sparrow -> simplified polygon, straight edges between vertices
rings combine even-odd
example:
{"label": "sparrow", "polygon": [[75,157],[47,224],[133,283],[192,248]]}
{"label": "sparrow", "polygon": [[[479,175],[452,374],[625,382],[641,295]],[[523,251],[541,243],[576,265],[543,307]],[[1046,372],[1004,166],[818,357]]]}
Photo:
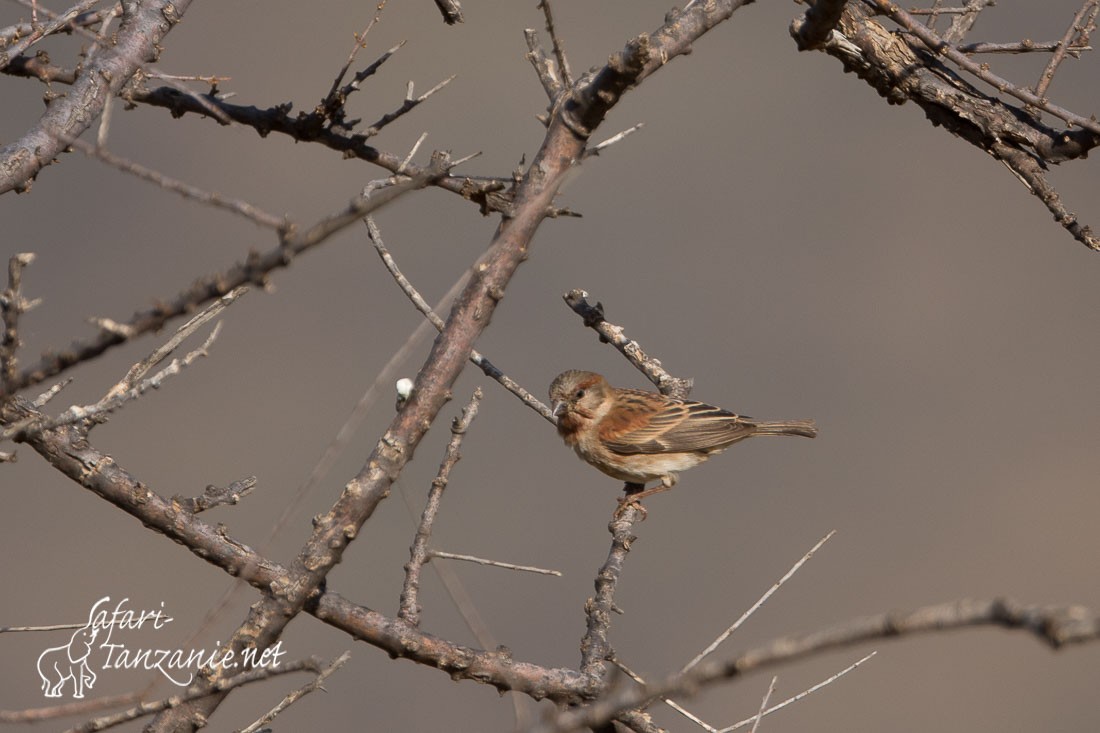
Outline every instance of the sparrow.
{"label": "sparrow", "polygon": [[[630,503],[649,495],[670,489],[677,482],[678,473],[698,465],[737,442],[755,435],[797,435],[812,438],[818,433],[813,420],[763,421],[733,413],[704,403],[671,398],[655,392],[612,387],[601,374],[588,371],[569,370],[558,375],[550,385],[549,395],[559,434],[581,459],[611,477],[626,482]],[[660,480],[658,487],[642,492],[646,482]]]}

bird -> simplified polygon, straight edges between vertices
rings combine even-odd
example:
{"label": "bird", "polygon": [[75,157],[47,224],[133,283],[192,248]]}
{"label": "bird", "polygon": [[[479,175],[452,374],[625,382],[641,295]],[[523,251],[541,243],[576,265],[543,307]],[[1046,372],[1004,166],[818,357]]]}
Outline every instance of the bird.
{"label": "bird", "polygon": [[[739,441],[757,435],[794,435],[814,438],[818,432],[814,420],[761,421],[700,402],[672,398],[655,392],[611,386],[603,376],[592,371],[568,370],[558,375],[550,385],[549,393],[558,433],[582,460],[609,476],[627,483],[627,497],[619,501],[636,505],[640,498],[671,489],[676,483],[680,472],[694,467]],[[644,491],[645,483],[660,480],[656,487]]]}

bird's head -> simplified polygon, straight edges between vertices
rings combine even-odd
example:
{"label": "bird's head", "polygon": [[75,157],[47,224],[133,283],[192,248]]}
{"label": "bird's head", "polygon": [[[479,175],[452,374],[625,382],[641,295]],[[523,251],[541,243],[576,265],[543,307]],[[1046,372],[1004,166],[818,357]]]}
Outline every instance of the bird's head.
{"label": "bird's head", "polygon": [[558,375],[550,385],[549,395],[554,416],[559,419],[559,426],[564,421],[583,419],[590,420],[595,418],[600,407],[610,395],[610,386],[604,377],[596,373],[587,371],[569,370]]}

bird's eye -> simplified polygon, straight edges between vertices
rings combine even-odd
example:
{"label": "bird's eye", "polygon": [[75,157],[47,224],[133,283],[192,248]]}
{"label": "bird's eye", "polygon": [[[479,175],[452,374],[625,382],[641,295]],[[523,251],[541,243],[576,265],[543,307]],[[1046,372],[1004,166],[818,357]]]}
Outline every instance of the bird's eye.
{"label": "bird's eye", "polygon": [[580,399],[584,398],[585,394],[585,390],[581,389],[576,392],[575,397],[576,399]]}

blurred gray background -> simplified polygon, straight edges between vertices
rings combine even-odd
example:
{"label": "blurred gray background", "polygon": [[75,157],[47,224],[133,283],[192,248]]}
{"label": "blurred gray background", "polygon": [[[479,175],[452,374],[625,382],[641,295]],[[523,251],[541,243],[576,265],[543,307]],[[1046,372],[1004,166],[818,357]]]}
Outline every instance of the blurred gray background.
{"label": "blurred gray background", "polygon": [[[762,418],[815,417],[822,430],[818,440],[752,440],[684,476],[673,492],[651,498],[619,588],[612,642],[623,661],[654,679],[684,665],[831,529],[838,534],[720,650],[721,655],[861,615],[969,597],[1010,596],[1029,603],[1100,605],[1096,427],[1100,260],[1065,233],[1002,165],[929,124],[915,105],[891,107],[829,56],[797,52],[786,27],[802,6],[769,1],[746,7],[617,105],[596,140],[642,121],[645,129],[585,165],[558,200],[585,217],[546,221],[478,348],[538,396],[563,368],[598,369],[620,386],[646,386],[642,377],[562,304],[562,292],[582,287],[675,375],[695,377],[695,398]],[[356,226],[273,276],[273,293],[254,291],[230,309],[212,355],[93,432],[94,443],[159,493],[189,495],[255,473],[260,488],[240,505],[211,512],[238,539],[259,546],[374,378],[419,321]],[[434,547],[562,570],[562,579],[452,564],[494,636],[521,660],[575,667],[594,573],[610,546],[606,526],[621,485],[577,461],[544,421],[470,366],[413,463],[329,580],[330,589],[393,615],[414,526],[403,495],[419,510],[449,435],[446,424],[479,384],[487,393],[445,497]],[[87,316],[123,317],[274,242],[270,233],[72,153],[42,172],[30,194],[0,196],[3,254],[36,251],[23,290],[45,302],[22,320],[27,360],[91,332]],[[856,672],[763,723],[762,731],[1088,730],[1100,720],[1095,688],[1100,646],[1051,651],[1023,633],[981,629],[857,647],[781,668],[773,701],[795,694],[877,648],[879,654]],[[0,467],[3,492],[0,626],[79,622],[100,596],[171,614],[172,625],[146,638],[151,646],[212,646],[232,633],[255,594],[246,588],[211,623],[203,620],[232,579],[75,485],[22,446],[17,464]],[[455,82],[376,139],[380,148],[403,153],[426,130],[425,148],[484,154],[461,172],[504,175],[538,148],[545,97],[525,56],[523,28],[543,26],[534,3],[464,3],[466,23],[446,28],[429,0],[390,1],[360,65],[405,38],[409,42],[349,104],[368,123],[398,105],[410,78],[421,92],[453,73]],[[320,147],[151,108],[116,109],[109,148],[168,174],[307,223],[340,206],[383,171]],[[311,109],[325,94],[373,5],[244,1],[195,4],[168,38],[158,68],[169,73],[229,76],[236,103]],[[514,706],[490,688],[397,660],[304,616],[283,637],[288,658],[353,650],[350,664],[276,722],[275,730],[304,730],[325,723],[374,730],[511,730]],[[387,244],[408,276],[433,303],[485,248],[497,223],[452,194],[427,189],[377,215]],[[558,2],[556,16],[575,70],[585,70],[662,21],[667,3]],[[330,473],[295,511],[266,553],[286,563],[364,460],[393,414],[389,386]],[[1078,4],[1006,2],[985,12],[970,40],[1056,40]],[[68,632],[0,637],[0,710],[44,705],[34,664],[40,650],[68,640]],[[54,408],[95,400],[165,336],[142,338],[76,370]],[[688,706],[719,728],[755,713],[771,677],[766,672],[709,690]],[[0,76],[0,141],[14,140],[41,114],[39,83]],[[304,679],[286,677],[235,693],[212,720],[211,731],[241,728]],[[1086,160],[1052,173],[1069,209],[1097,226],[1099,169]],[[1085,116],[1097,110],[1095,56],[1060,71],[1049,96]],[[477,644],[434,575],[425,573],[423,629],[451,639]],[[992,58],[996,72],[1033,84],[1046,58]],[[141,688],[148,674],[103,671],[96,696]],[[75,40],[45,42],[55,62],[71,65]],[[431,344],[422,340],[400,371],[413,377]],[[658,721],[680,731],[694,727],[666,708],[654,708]],[[0,26],[29,12],[11,3],[0,8]]]}

